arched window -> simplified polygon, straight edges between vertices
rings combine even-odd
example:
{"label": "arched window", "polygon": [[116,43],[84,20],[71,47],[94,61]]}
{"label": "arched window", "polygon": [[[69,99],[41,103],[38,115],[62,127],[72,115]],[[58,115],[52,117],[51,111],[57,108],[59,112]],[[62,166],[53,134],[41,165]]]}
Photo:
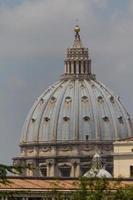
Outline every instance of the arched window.
{"label": "arched window", "polygon": [[47,175],[47,166],[44,164],[40,164],[40,172],[42,177],[46,177]]}
{"label": "arched window", "polygon": [[61,178],[62,177],[70,177],[71,167],[70,165],[66,164],[62,164],[60,165],[59,166],[59,170]]}

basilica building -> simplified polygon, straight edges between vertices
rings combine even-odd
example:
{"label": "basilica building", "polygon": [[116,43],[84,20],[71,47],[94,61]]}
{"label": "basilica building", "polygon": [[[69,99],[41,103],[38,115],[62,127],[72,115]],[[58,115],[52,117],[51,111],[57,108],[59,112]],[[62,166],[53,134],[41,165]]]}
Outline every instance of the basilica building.
{"label": "basilica building", "polygon": [[24,170],[22,176],[33,177],[59,177],[70,178],[82,176],[91,168],[91,162],[94,155],[100,155],[104,168],[113,176],[114,167],[113,163],[113,143],[116,141],[131,137],[133,136],[133,124],[129,114],[121,102],[120,98],[112,93],[105,85],[98,81],[96,77],[92,72],[91,59],[87,48],[82,43],[80,35],[80,28],[77,24],[74,29],[74,41],[72,47],[67,49],[64,64],[64,74],[60,76],[60,80],[52,85],[39,97],[38,97],[25,120],[20,141],[20,153],[18,157],[13,158],[14,165],[28,166],[30,167]]}

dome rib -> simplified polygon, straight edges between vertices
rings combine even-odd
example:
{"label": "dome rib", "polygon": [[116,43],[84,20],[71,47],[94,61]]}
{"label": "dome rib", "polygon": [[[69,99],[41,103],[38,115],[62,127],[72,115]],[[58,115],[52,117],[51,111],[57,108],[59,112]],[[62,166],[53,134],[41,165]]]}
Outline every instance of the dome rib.
{"label": "dome rib", "polygon": [[93,117],[94,123],[94,133],[91,134],[95,134],[95,138],[97,141],[98,137],[98,121],[97,117],[96,104],[94,94],[92,92],[92,87],[91,89],[92,86],[88,83],[90,82],[87,82],[86,80],[84,81],[87,86],[89,98],[92,103],[93,113],[94,119]]}
{"label": "dome rib", "polygon": [[[56,133],[56,128],[54,132],[54,129],[53,125],[55,125],[55,123],[53,123],[53,119],[55,120],[56,118],[55,117],[56,113],[59,114],[56,112],[57,108],[57,102],[58,102],[59,105],[59,101],[61,94],[60,92],[59,94],[60,88],[64,82],[63,80],[55,89],[49,98],[49,100],[46,106],[45,105],[46,110],[45,109],[42,115],[42,117],[40,121],[40,128],[42,129],[42,133],[43,133],[44,130],[44,134],[45,135],[47,135],[47,138],[50,137],[50,141],[55,141]],[[44,129],[43,118],[44,117],[46,113],[47,113],[48,113],[51,120],[50,119],[50,124],[48,126],[48,130],[46,133],[46,129]],[[48,104],[53,96],[54,97],[58,100],[53,105],[52,107],[51,102],[49,106]],[[38,141],[40,142],[42,140],[39,136],[38,134]],[[43,134],[42,134],[42,138],[43,138]],[[53,106],[53,110],[52,108]],[[49,108],[49,112],[48,110]],[[45,111],[47,110],[47,112]],[[52,118],[51,116],[52,114]]]}
{"label": "dome rib", "polygon": [[109,93],[109,95],[113,96],[114,95],[109,92],[108,91],[108,90],[103,87],[101,83],[97,82],[96,83],[98,86],[98,88],[101,92],[103,96],[106,101],[107,103],[108,101],[107,105],[109,110],[110,115],[111,113],[111,118],[112,124],[111,129],[113,126],[114,131],[112,131],[112,134],[114,134],[116,139],[117,137],[118,139],[118,134],[116,122],[115,117],[115,113],[114,115],[113,111],[112,107],[111,109],[112,105],[109,100],[108,95],[104,95],[106,94],[102,91],[104,90],[101,90],[101,87],[105,89],[105,91]]}
{"label": "dome rib", "polygon": [[[128,131],[127,134],[128,132],[128,137],[132,136],[131,135],[132,130],[133,131],[132,129],[131,131],[132,127],[131,128],[129,122],[127,118],[128,118],[128,113],[125,109],[123,105],[120,100],[117,100],[118,104],[118,105],[120,108],[124,117],[124,121],[125,120]],[[125,113],[126,113],[126,114],[125,115]]]}
{"label": "dome rib", "polygon": [[37,139],[36,139],[38,143],[40,141],[39,136],[40,138],[40,127],[41,123],[43,120],[43,114],[47,106],[50,101],[50,100],[53,95],[53,92],[54,94],[56,90],[57,91],[59,86],[60,86],[61,83],[59,81],[58,85],[57,83],[55,87],[54,84],[51,88],[51,92],[48,97],[48,98],[44,104],[44,105],[41,112],[40,113],[40,118],[38,124],[37,130],[36,130],[35,134],[38,134],[36,135]]}
{"label": "dome rib", "polygon": [[[60,120],[60,116],[58,115],[60,115],[61,107],[63,106],[64,100],[63,99],[65,98],[65,94],[70,81],[68,81],[67,83],[66,81],[64,88],[63,87],[64,90],[61,97],[60,98],[60,102],[58,103],[59,105],[58,106],[58,110],[56,110],[56,114],[57,113],[55,120],[54,118],[55,133],[55,137],[56,136],[55,140],[60,140],[61,134],[62,134],[62,130],[60,130],[60,136],[59,134],[58,127],[62,124]],[[62,117],[63,119],[63,116]]]}

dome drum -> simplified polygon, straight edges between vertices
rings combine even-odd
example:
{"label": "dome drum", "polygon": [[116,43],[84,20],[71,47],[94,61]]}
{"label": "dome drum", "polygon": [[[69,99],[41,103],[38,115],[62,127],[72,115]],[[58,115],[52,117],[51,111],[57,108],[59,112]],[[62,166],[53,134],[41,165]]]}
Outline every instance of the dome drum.
{"label": "dome drum", "polygon": [[[77,142],[69,143],[68,145],[67,141],[64,145],[64,143],[52,144],[43,144],[37,145],[39,146],[33,144],[23,145],[21,147],[21,153],[20,157],[18,157],[14,158],[14,165],[23,165],[23,166],[32,165],[31,171],[29,173],[29,169],[25,171],[24,170],[23,176],[44,176],[44,174],[41,172],[43,167],[44,166],[46,174],[45,175],[51,177],[62,176],[66,177],[62,173],[63,169],[62,168],[68,169],[70,178],[71,177],[77,177],[83,174],[89,169],[90,165],[90,161],[95,153],[96,151],[101,152],[101,154],[104,159],[104,163],[106,164],[106,168],[110,171],[112,171],[112,161],[113,163],[112,156],[112,149],[113,147],[112,142],[103,142],[105,143],[99,142]],[[51,164],[51,160],[52,162],[54,164]],[[36,168],[36,170],[32,169]],[[52,172],[51,170],[52,167]]]}

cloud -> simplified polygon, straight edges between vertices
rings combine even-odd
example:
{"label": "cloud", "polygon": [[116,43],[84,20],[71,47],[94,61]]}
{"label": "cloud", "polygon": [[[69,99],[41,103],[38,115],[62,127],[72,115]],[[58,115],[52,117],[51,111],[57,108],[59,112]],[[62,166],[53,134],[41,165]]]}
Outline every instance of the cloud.
{"label": "cloud", "polygon": [[[27,0],[12,6],[0,6],[0,92],[0,113],[1,141],[0,139],[1,152],[5,151],[4,155],[1,153],[0,157],[2,162],[15,155],[17,151],[16,150],[20,135],[20,130],[26,115],[34,100],[38,95],[62,73],[63,69],[63,61],[65,53],[65,48],[72,46],[73,36],[73,28],[78,17],[81,28],[81,37],[85,46],[89,47],[92,64],[93,72],[97,74],[97,79],[104,83],[115,91],[115,93],[121,96],[124,101],[124,103],[130,112],[133,113],[133,97],[132,86],[133,62],[132,58],[133,46],[133,42],[132,38],[133,32],[133,1],[127,1],[127,5],[122,6],[123,1],[119,1],[115,7],[116,1],[110,5],[109,1],[105,0],[70,0],[72,1],[64,0]],[[6,141],[9,148],[8,149],[2,144]]]}

